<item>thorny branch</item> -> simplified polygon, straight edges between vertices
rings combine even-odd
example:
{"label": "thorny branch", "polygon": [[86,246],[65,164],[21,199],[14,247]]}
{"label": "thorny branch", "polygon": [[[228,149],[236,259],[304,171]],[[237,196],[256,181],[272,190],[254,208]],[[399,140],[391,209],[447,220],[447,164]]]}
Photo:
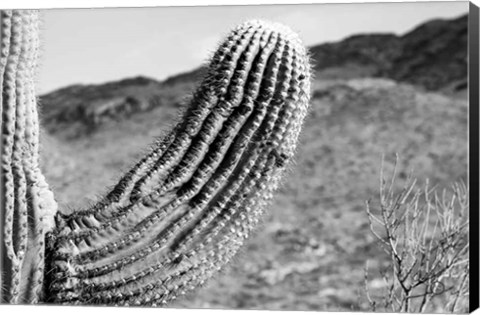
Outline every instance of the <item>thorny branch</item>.
{"label": "thorny branch", "polygon": [[[371,231],[389,257],[389,268],[380,272],[387,287],[387,292],[383,297],[385,308],[397,312],[419,312],[444,310],[452,312],[465,311],[468,299],[469,250],[468,231],[469,222],[468,213],[469,206],[468,197],[468,187],[463,183],[454,183],[450,190],[443,190],[440,194],[427,180],[422,187],[417,187],[417,180],[410,174],[401,190],[396,194],[395,189],[398,155],[391,178],[388,185],[384,173],[384,160],[382,159],[380,179],[380,204],[378,210],[373,210],[370,200],[366,202],[366,210]],[[368,271],[365,270],[365,285],[370,306],[374,311],[380,304],[373,298],[368,286]]]}

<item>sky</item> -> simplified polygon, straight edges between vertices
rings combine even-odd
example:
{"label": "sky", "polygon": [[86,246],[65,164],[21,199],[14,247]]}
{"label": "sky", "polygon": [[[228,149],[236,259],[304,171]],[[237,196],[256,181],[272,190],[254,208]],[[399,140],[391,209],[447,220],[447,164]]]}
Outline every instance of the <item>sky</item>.
{"label": "sky", "polygon": [[41,56],[38,77],[37,91],[40,95],[71,84],[96,84],[141,75],[161,80],[173,75],[193,69],[206,62],[224,36],[236,25],[249,19],[264,19],[286,24],[299,34],[307,46],[333,41],[337,41],[354,34],[376,32],[402,34],[409,31],[419,24],[434,18],[454,18],[468,12],[468,2],[450,2],[378,3],[350,4],[276,5],[187,7],[131,8],[107,9],[58,9],[42,10]]}

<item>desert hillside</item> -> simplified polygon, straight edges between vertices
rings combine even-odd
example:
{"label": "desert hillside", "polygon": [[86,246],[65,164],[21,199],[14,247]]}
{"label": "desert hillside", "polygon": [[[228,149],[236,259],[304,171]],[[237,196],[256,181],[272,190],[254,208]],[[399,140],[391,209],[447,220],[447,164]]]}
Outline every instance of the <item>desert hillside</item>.
{"label": "desert hillside", "polygon": [[[427,22],[400,36],[392,34],[364,34],[351,36],[339,42],[316,45],[309,49],[313,67],[313,74],[318,82],[334,80],[375,77],[389,79],[414,85],[420,90],[435,91],[452,94],[465,92],[467,87],[467,69],[468,19],[466,15],[452,20],[435,20]],[[48,131],[62,138],[72,138],[93,132],[100,126],[142,113],[151,111],[158,107],[179,106],[184,98],[202,78],[205,68],[201,67],[190,72],[177,75],[160,82],[154,79],[141,76],[98,85],[72,85],[41,96],[44,125]]]}
{"label": "desert hillside", "polygon": [[[390,34],[367,34],[352,36],[342,41],[310,47],[315,73],[310,110],[303,129],[295,162],[262,223],[232,264],[203,288],[178,301],[175,307],[268,309],[273,310],[368,310],[368,304],[362,295],[364,263],[369,259],[371,269],[384,263],[384,258],[369,231],[364,206],[366,199],[372,199],[374,205],[378,194],[379,168],[382,155],[386,157],[387,170],[391,170],[396,152],[400,157],[399,185],[411,169],[422,183],[428,178],[440,188],[447,187],[454,181],[466,181],[468,172],[467,157],[467,141],[468,105],[466,97],[467,67],[467,16],[455,19],[430,21],[401,36]],[[151,78],[139,77],[98,85],[81,85],[69,86],[40,97],[43,127],[43,168],[63,210],[83,208],[108,189],[127,168],[144,153],[153,139],[172,126],[204,72],[201,68],[160,82]]]}

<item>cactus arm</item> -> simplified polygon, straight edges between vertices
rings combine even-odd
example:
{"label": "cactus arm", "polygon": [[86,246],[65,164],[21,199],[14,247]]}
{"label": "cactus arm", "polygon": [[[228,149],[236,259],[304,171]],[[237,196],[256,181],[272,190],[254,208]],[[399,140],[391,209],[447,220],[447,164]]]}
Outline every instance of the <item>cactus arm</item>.
{"label": "cactus arm", "polygon": [[1,263],[1,301],[12,303],[37,303],[41,298],[43,286],[45,239],[45,233],[53,228],[56,204],[38,165],[38,118],[34,86],[35,65],[38,53],[38,20],[36,11],[1,11],[1,44],[0,71],[2,91],[1,106],[2,121],[1,130],[1,203],[0,207],[1,245],[0,253]]}
{"label": "cactus arm", "polygon": [[293,155],[301,124],[306,112],[309,99],[309,63],[306,51],[296,35],[281,25],[254,21],[243,24],[233,31],[221,45],[213,57],[205,79],[193,96],[185,116],[171,133],[154,144],[149,154],[136,164],[104,198],[92,207],[67,215],[59,213],[49,249],[50,274],[49,272],[47,294],[54,303],[138,305],[162,305],[204,282],[231,259],[255,225]]}
{"label": "cactus arm", "polygon": [[309,61],[305,49],[295,34],[281,25],[255,21],[244,23],[230,33],[213,57],[205,79],[193,96],[184,117],[171,132],[153,144],[150,152],[126,173],[112,190],[94,206],[68,214],[56,213],[57,206],[38,166],[39,128],[34,86],[34,74],[38,53],[38,11],[2,11],[1,15],[0,96],[1,131],[0,222],[0,258],[1,302],[28,303],[47,302],[75,304],[163,305],[206,281],[235,255],[260,218],[294,152],[300,128],[308,106],[310,83]]}

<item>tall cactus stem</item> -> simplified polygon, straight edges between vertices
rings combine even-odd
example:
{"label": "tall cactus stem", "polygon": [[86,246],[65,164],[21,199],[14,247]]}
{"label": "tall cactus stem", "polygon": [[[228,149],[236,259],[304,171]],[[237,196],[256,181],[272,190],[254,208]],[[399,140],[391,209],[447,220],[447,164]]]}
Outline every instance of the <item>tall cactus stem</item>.
{"label": "tall cactus stem", "polygon": [[38,166],[39,128],[34,82],[38,52],[38,11],[1,11],[1,47],[0,68],[2,95],[0,102],[2,119],[1,130],[1,188],[0,222],[1,246],[0,250],[1,266],[1,301],[15,304],[20,303],[36,303],[42,299],[44,270],[45,233],[53,228],[56,205],[52,195]]}

